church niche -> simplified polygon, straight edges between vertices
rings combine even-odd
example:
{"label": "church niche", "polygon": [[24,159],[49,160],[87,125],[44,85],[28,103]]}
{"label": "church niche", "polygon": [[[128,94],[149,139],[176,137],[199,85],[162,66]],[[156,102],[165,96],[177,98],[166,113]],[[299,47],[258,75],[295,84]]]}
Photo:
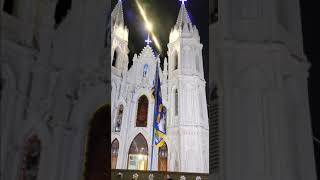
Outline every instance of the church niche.
{"label": "church niche", "polygon": [[175,89],[174,94],[175,92],[174,96],[175,96],[174,100],[174,104],[175,106],[174,105],[175,112],[175,116],[178,116],[178,107],[179,109],[178,102],[178,89]]}
{"label": "church niche", "polygon": [[115,132],[120,132],[121,130],[122,119],[123,117],[124,106],[121,104],[119,107],[117,116],[115,126]]}
{"label": "church niche", "polygon": [[112,169],[116,169],[118,155],[119,149],[119,142],[116,138],[112,143],[111,148],[111,167]]}
{"label": "church niche", "polygon": [[24,148],[24,152],[23,157],[21,170],[22,170],[21,180],[36,180],[38,175],[39,167],[40,163],[41,147],[41,142],[38,137],[34,135],[30,138],[29,138],[25,147]]}
{"label": "church niche", "polygon": [[137,120],[136,118],[136,127],[147,127],[148,110],[148,103],[149,105],[148,98],[144,95],[140,97],[138,101]]}
{"label": "church niche", "polygon": [[144,136],[141,133],[137,135],[132,142],[129,150],[128,159],[128,169],[131,170],[147,170],[148,164],[148,145],[146,140]]}

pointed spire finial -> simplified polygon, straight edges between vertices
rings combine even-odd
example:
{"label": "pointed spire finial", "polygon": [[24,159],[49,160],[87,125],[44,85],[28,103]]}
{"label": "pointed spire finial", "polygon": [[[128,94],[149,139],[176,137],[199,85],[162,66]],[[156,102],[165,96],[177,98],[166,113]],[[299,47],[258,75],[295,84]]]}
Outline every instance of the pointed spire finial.
{"label": "pointed spire finial", "polygon": [[178,0],[181,1],[183,5],[184,5],[187,0]]}
{"label": "pointed spire finial", "polygon": [[112,13],[111,17],[112,16],[114,24],[124,24],[123,12],[122,1],[123,0],[118,0],[118,2],[114,9],[113,9]]}
{"label": "pointed spire finial", "polygon": [[183,26],[181,25],[186,24],[192,24],[192,23],[188,14],[187,10],[185,6],[185,2],[188,0],[178,0],[182,2],[182,3],[179,13],[178,18],[176,24],[177,27],[183,28]]}

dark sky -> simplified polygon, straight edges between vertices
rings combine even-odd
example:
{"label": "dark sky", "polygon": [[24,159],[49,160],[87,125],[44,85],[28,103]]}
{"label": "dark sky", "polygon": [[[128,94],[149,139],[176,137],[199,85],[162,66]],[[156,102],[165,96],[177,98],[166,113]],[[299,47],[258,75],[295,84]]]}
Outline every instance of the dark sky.
{"label": "dark sky", "polygon": [[[317,29],[319,26],[319,21],[314,21],[314,19],[318,19],[318,7],[315,1],[308,1],[300,0],[301,7],[302,27],[304,43],[304,50],[307,57],[311,64],[311,67],[309,77],[309,99],[311,115],[313,131],[314,136],[320,139],[320,120],[319,122],[320,114],[319,108],[320,106],[320,96],[319,98],[320,86],[319,82],[320,74],[320,64],[319,62],[320,58],[319,54],[320,50],[319,45],[319,29]],[[315,142],[315,155],[317,160],[318,168],[317,166],[318,174],[318,179],[320,180],[320,145]]]}
{"label": "dark sky", "polygon": [[319,53],[320,51],[318,43],[319,43],[316,36],[319,34],[317,28],[318,23],[315,22],[313,17],[317,17],[317,11],[316,6],[317,7],[314,3],[310,2],[305,2],[301,0],[301,5],[302,25],[304,44],[304,50],[307,57],[311,64],[310,74],[309,79],[309,96],[311,112],[313,122],[314,126],[313,130],[315,135],[319,138],[320,136],[320,124],[319,120],[320,116],[319,110],[320,104],[319,94],[320,90],[319,81],[320,74],[319,72],[320,68],[320,64],[319,62],[320,58]]}
{"label": "dark sky", "polygon": [[[153,42],[152,45],[156,54],[160,54],[162,58],[167,57],[167,45],[169,41],[169,34],[172,28],[175,24],[177,19],[181,4],[180,0],[138,0],[143,6],[149,19],[153,24],[153,30],[155,34],[159,40],[162,47],[161,55],[155,47]],[[135,0],[122,0],[123,4],[124,14],[125,23],[129,29],[129,51],[130,49],[129,57],[131,62],[134,53],[139,54],[145,45],[145,40],[147,37],[147,32],[144,25],[145,24],[138,10]],[[198,29],[200,34],[201,42],[204,45],[203,50],[204,67],[206,79],[207,79],[208,65],[208,42],[209,38],[208,25],[208,0],[188,0],[185,4],[192,22]],[[112,0],[112,7],[114,7],[118,0]]]}

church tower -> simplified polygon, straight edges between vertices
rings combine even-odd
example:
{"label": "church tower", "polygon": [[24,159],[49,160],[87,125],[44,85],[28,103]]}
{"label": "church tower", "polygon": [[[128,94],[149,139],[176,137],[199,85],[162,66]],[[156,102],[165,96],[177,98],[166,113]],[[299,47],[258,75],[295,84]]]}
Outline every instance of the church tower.
{"label": "church tower", "polygon": [[205,88],[205,83],[203,69],[202,48],[203,46],[200,42],[200,37],[197,28],[192,24],[183,0],[175,26],[171,30],[168,47],[168,97],[170,106],[168,128],[169,158],[169,171],[194,172],[199,172],[208,173],[208,160],[209,156],[208,147],[208,118]]}
{"label": "church tower", "polygon": [[[122,91],[123,92],[125,85],[123,79],[128,70],[128,65],[129,61],[128,56],[129,51],[128,46],[128,37],[129,31],[125,25],[124,20],[122,2],[123,1],[119,0],[111,14],[111,64],[112,78],[111,76],[112,82],[112,91],[111,96],[112,102],[117,102]],[[111,115],[114,119],[114,114],[118,109],[112,105]],[[113,120],[112,122],[112,128],[115,127]]]}
{"label": "church tower", "polygon": [[115,71],[117,75],[122,76],[122,73],[126,72],[128,69],[128,62],[129,64],[128,57],[129,50],[128,47],[128,37],[129,31],[125,25],[124,22],[123,11],[122,2],[123,1],[119,0],[111,15],[111,40],[112,44],[111,49],[111,55],[112,71]]}

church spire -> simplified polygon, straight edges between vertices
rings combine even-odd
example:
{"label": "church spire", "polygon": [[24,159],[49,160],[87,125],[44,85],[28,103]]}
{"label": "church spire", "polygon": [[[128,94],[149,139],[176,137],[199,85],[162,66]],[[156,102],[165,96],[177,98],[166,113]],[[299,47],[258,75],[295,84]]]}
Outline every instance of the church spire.
{"label": "church spire", "polygon": [[181,7],[179,12],[178,19],[177,18],[176,24],[175,26],[179,28],[183,28],[184,24],[192,26],[192,23],[188,14],[188,12],[185,6],[185,3],[183,3],[187,0],[179,0],[182,1]]}
{"label": "church spire", "polygon": [[112,22],[113,24],[111,25],[116,25],[114,24],[120,25],[124,25],[123,10],[122,4],[122,0],[118,0],[118,2],[113,11],[112,12],[111,17],[112,15]]}

